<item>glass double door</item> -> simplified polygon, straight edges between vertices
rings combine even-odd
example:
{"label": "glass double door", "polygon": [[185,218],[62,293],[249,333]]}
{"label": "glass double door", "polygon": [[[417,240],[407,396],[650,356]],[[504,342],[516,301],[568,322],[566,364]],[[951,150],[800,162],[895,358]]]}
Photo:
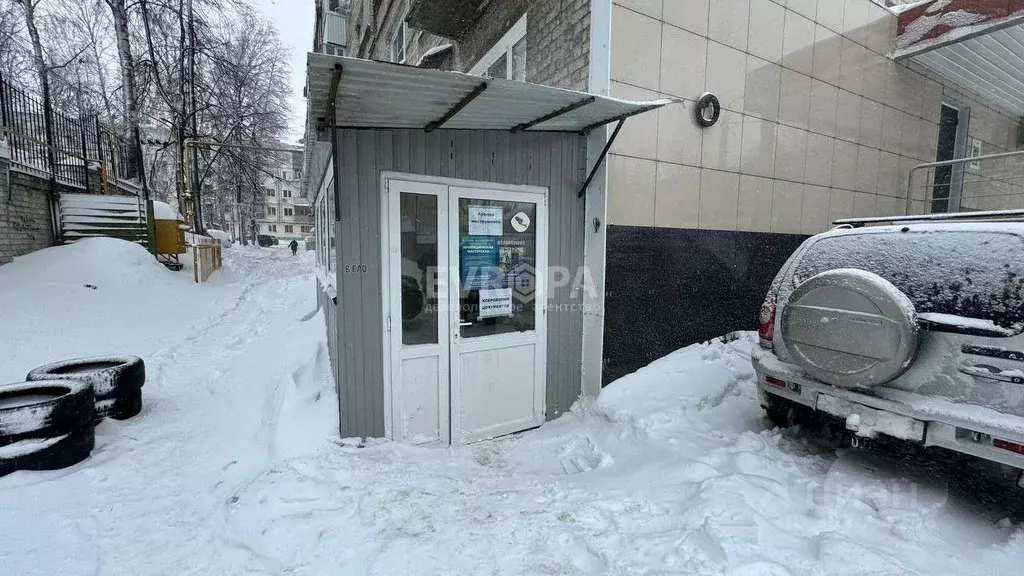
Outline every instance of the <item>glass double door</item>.
{"label": "glass double door", "polygon": [[390,306],[390,395],[392,437],[410,443],[465,443],[515,432],[542,424],[544,418],[547,239],[546,191],[542,189],[501,190],[480,186],[397,180],[387,180],[389,274],[386,281]]}

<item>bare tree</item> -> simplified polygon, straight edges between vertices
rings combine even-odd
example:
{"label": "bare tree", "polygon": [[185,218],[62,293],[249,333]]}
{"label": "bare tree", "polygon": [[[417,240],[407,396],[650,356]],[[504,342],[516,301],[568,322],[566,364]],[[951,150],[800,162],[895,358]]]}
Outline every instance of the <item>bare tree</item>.
{"label": "bare tree", "polygon": [[104,0],[111,11],[113,21],[122,78],[122,93],[127,126],[140,173],[139,178],[144,194],[148,198],[148,189],[145,176],[141,142],[139,100],[136,85],[136,78],[135,61],[131,49],[131,42],[129,30],[129,17],[127,8],[124,0]]}
{"label": "bare tree", "polygon": [[53,145],[54,141],[52,105],[49,78],[49,68],[45,59],[38,29],[36,23],[36,9],[40,0],[22,0],[26,25],[32,47],[33,61],[38,77],[42,95],[44,118],[44,125],[48,166],[50,174],[50,190],[51,200],[57,195],[56,182],[56,159]]}
{"label": "bare tree", "polygon": [[10,79],[23,76],[34,69],[29,55],[31,51],[23,48],[22,44],[25,31],[25,19],[21,8],[16,7],[13,0],[0,0],[0,76]]}
{"label": "bare tree", "polygon": [[[289,112],[287,55],[273,26],[240,0],[0,0],[0,47],[33,44],[33,49],[0,51],[0,74],[18,64],[9,54],[23,54],[50,95],[49,106],[90,118],[97,114],[109,129],[126,134],[139,163],[145,189],[163,200],[183,192],[186,173],[195,201],[195,228],[201,231],[208,221],[223,226],[228,214],[246,239],[254,233],[251,223],[263,209],[262,185],[275,176],[276,155],[255,151],[278,146],[285,132]],[[184,172],[183,144],[189,139],[250,147],[228,153],[226,146],[201,146],[190,160],[190,173]],[[201,200],[204,189],[210,198]]]}

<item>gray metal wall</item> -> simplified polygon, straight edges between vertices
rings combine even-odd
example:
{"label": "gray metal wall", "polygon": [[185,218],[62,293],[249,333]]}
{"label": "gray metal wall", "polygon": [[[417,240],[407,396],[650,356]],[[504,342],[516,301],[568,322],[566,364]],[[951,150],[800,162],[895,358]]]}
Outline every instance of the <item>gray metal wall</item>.
{"label": "gray metal wall", "polygon": [[[419,130],[343,130],[338,131],[336,192],[339,197],[337,307],[321,293],[321,300],[337,328],[334,370],[338,387],[342,436],[384,436],[382,293],[380,275],[381,171],[391,171],[508,184],[549,187],[549,266],[566,266],[574,275],[583,262],[584,238],[584,200],[576,196],[586,172],[585,138],[574,134],[514,133],[503,131],[437,131],[429,134]],[[549,291],[546,412],[549,420],[567,411],[581,391],[582,298],[570,299],[572,284]],[[366,273],[345,273],[355,265],[366,265]]]}
{"label": "gray metal wall", "polygon": [[315,201],[317,192],[330,160],[331,150],[331,146],[329,142],[317,142],[312,145],[308,169],[310,173],[306,175],[308,185],[305,191],[308,198],[311,202]]}

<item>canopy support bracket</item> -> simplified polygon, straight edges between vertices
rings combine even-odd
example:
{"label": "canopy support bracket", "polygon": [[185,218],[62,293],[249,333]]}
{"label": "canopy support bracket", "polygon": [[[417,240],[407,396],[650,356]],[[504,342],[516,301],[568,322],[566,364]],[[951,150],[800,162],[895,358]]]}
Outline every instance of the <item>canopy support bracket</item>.
{"label": "canopy support bracket", "polygon": [[624,117],[619,119],[615,128],[602,150],[588,176],[578,193],[578,198],[584,197],[588,188],[591,183],[617,137],[627,118]]}
{"label": "canopy support bracket", "polygon": [[319,118],[319,124],[318,128],[322,130],[329,127],[333,127],[336,122],[336,101],[338,89],[343,70],[342,64],[335,64],[333,69],[328,97],[323,118]]}
{"label": "canopy support bracket", "polygon": [[430,122],[424,127],[424,131],[428,133],[440,128],[487,89],[488,83],[484,82],[475,87],[472,91],[465,96],[438,120]]}
{"label": "canopy support bracket", "polygon": [[513,134],[530,128],[534,126],[545,122],[590,104],[596,100],[596,96],[592,95],[579,101],[554,111],[548,114],[529,122],[517,125],[510,130]]}
{"label": "canopy support bracket", "polygon": [[618,121],[653,110],[663,107],[664,103],[654,103],[636,109],[628,113],[615,117],[600,121],[585,127],[579,131],[580,134],[587,135],[591,130],[613,122]]}

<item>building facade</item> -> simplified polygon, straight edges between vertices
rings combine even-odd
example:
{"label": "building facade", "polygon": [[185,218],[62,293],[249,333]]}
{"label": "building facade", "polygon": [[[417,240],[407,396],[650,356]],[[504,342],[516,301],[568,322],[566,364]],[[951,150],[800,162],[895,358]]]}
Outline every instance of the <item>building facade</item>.
{"label": "building facade", "polygon": [[[944,20],[947,14],[975,10],[970,0],[946,0],[924,4],[900,13],[875,0],[507,0],[474,1],[352,0],[348,23],[349,52],[352,56],[557,86],[639,102],[670,98],[675,104],[627,120],[615,138],[611,128],[592,131],[588,139],[589,167],[598,166],[582,207],[595,233],[586,237],[585,267],[594,287],[584,328],[583,372],[597,364],[606,383],[685,345],[735,330],[752,329],[764,294],[783,261],[810,235],[827,230],[836,219],[945,211],[1024,207],[1024,156],[982,160],[948,169],[914,167],[937,161],[1021,150],[1022,84],[1008,72],[982,62],[977,73],[952,73],[920,45],[922,38],[943,45],[957,42],[957,22],[988,22],[982,17]],[[1018,30],[1017,13],[999,3],[1012,20],[991,18],[993,29]],[[715,121],[695,104],[710,92],[721,108]],[[993,47],[973,50],[1012,64],[1016,56]],[[601,148],[614,136],[610,154],[599,164]],[[950,62],[966,61],[954,53]]]}
{"label": "building facade", "polygon": [[350,54],[359,57],[512,79],[583,91],[588,89],[590,0],[552,0],[462,1],[416,2],[412,0],[353,0],[349,22]]}
{"label": "building facade", "polygon": [[295,240],[301,242],[313,232],[313,215],[311,203],[302,191],[303,147],[293,146],[292,151],[284,155],[280,163],[274,167],[274,173],[265,177],[262,190],[265,202],[263,216],[257,220],[259,234],[276,237],[282,244]]}
{"label": "building facade", "polygon": [[[969,138],[978,142],[983,155],[1016,149],[1020,113],[1007,110],[911,61],[894,61],[899,15],[870,0],[706,0],[690,1],[614,0],[612,9],[611,94],[625,99],[676,98],[683,103],[627,122],[609,157],[606,355],[608,378],[619,377],[682,345],[741,327],[752,327],[765,289],[786,257],[808,235],[824,231],[840,218],[905,214],[908,177],[914,165],[950,158],[939,157],[940,123],[945,112],[970,109]],[[705,92],[715,93],[722,106],[718,122],[704,129],[695,122],[695,102]],[[650,312],[638,293],[669,303],[658,321],[641,331],[631,327]],[[925,189],[916,188],[909,213],[924,213]],[[711,319],[703,310],[717,311]]]}

